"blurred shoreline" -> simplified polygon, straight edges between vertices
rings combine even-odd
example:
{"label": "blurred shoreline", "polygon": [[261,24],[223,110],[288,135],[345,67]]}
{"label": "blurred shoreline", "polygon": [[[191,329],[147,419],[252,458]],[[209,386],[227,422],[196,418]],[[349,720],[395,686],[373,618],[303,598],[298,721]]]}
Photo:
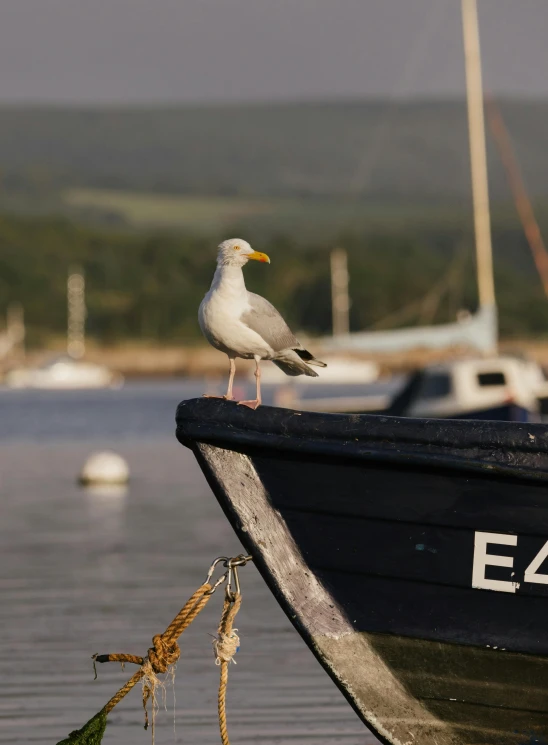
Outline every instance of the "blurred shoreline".
{"label": "blurred shoreline", "polygon": [[[128,344],[110,346],[88,345],[84,360],[106,366],[128,379],[151,378],[173,378],[180,377],[195,378],[224,376],[228,367],[226,356],[207,345],[148,345]],[[337,354],[337,359],[370,360],[378,363],[382,375],[404,373],[422,366],[457,357],[475,356],[473,352],[461,349],[435,350],[417,349],[409,352],[387,354],[343,353]],[[548,340],[518,339],[501,340],[498,353],[528,357],[543,366],[548,368]],[[12,360],[10,366],[38,366],[61,353],[61,349],[29,350],[23,359]],[[253,361],[238,360],[238,377],[251,375],[253,371]],[[309,344],[317,355],[325,357],[328,362],[333,353],[323,353],[321,340],[309,340]]]}

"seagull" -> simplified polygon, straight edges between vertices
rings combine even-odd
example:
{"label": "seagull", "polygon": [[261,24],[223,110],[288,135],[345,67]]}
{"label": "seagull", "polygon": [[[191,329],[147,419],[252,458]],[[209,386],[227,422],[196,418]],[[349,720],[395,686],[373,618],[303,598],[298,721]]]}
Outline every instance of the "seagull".
{"label": "seagull", "polygon": [[227,393],[222,398],[234,401],[232,393],[236,358],[255,359],[256,396],[254,400],[237,402],[255,410],[261,403],[260,376],[260,360],[270,360],[289,376],[305,375],[317,378],[317,374],[310,366],[326,367],[326,364],[317,359],[301,345],[275,307],[266,299],[246,289],[242,268],[250,259],[270,264],[268,255],[253,250],[247,241],[240,239],[229,239],[218,245],[217,266],[210,289],[205,296],[199,308],[199,323],[204,336],[213,347],[225,353],[229,359],[230,370]]}

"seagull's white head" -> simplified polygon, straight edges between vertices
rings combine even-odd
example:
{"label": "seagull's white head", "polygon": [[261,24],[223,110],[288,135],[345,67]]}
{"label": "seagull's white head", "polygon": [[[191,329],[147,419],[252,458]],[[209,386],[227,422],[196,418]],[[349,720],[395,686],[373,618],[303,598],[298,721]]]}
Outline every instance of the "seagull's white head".
{"label": "seagull's white head", "polygon": [[249,260],[256,260],[262,262],[270,263],[269,257],[265,254],[253,250],[248,242],[242,239],[235,238],[223,241],[218,247],[217,265],[224,266],[230,265],[243,267]]}

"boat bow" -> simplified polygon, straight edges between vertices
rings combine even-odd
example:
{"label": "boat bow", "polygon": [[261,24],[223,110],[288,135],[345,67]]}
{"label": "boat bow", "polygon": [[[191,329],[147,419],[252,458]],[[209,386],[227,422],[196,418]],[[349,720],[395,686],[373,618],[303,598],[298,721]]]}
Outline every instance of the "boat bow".
{"label": "boat bow", "polygon": [[177,411],[177,436],[182,443],[192,448],[223,510],[287,615],[361,718],[382,741],[394,745],[517,745],[539,742],[548,736],[548,639],[544,633],[548,588],[541,570],[543,546],[548,546],[548,433],[544,425],[518,425],[501,422],[400,419],[396,417],[316,414],[264,407],[252,412],[227,401],[203,399],[182,402]]}

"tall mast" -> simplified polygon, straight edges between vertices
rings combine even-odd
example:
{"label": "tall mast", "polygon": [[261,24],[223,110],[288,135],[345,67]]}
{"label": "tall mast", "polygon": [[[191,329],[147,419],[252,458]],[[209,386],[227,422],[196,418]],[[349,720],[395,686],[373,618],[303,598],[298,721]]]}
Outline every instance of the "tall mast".
{"label": "tall mast", "polygon": [[466,76],[466,83],[471,169],[478,280],[478,288],[480,308],[488,307],[495,308],[495,299],[488,186],[482,80],[477,5],[476,0],[462,0],[462,13]]}
{"label": "tall mast", "polygon": [[6,324],[6,329],[8,340],[10,344],[12,355],[14,352],[17,357],[25,358],[25,347],[24,343],[26,334],[24,316],[24,310],[22,304],[18,302],[11,302],[7,309]]}
{"label": "tall mast", "polygon": [[67,355],[73,359],[79,359],[83,357],[85,352],[85,319],[86,315],[85,300],[85,281],[82,269],[78,267],[73,269],[68,277],[67,284],[67,308],[68,312],[67,335]]}
{"label": "tall mast", "polygon": [[347,264],[347,255],[345,250],[340,248],[335,248],[331,253],[330,259],[331,269],[332,316],[332,329],[334,337],[346,336],[349,332],[349,310],[350,306],[348,288],[349,280]]}

